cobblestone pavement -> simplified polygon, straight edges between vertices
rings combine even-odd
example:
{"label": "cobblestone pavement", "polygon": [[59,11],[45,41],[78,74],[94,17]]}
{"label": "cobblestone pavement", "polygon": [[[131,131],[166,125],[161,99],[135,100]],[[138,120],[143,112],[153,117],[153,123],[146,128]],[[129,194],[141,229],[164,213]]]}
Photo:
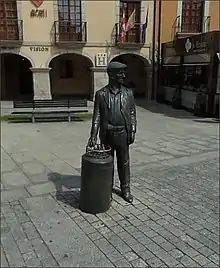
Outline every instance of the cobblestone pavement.
{"label": "cobblestone pavement", "polygon": [[[96,215],[85,214],[78,209],[79,197],[81,156],[84,152],[91,122],[18,124],[2,123],[1,162],[1,199],[1,267],[96,267],[219,267],[219,194],[218,153],[218,124],[197,122],[188,113],[176,111],[176,117],[163,115],[172,108],[160,106],[161,113],[154,113],[138,107],[138,131],[135,144],[131,148],[131,161],[132,191],[135,197],[133,205],[126,204],[118,195],[114,195],[113,203],[108,212]],[[118,186],[117,178],[114,185]]]}

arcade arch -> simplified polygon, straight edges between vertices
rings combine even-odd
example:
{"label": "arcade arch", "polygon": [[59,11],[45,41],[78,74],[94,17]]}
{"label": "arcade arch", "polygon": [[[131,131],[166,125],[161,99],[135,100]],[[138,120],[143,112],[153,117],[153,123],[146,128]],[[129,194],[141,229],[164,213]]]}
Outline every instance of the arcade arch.
{"label": "arcade arch", "polygon": [[147,68],[149,64],[147,60],[143,57],[139,55],[135,54],[123,54],[115,57],[110,61],[117,61],[123,63],[127,65],[127,73],[125,81],[125,86],[126,86],[133,89],[134,91],[134,96],[137,97],[141,97],[145,96],[148,89],[147,80]]}
{"label": "arcade arch", "polygon": [[86,98],[92,100],[94,92],[94,81],[92,68],[93,64],[90,59],[83,55],[72,53],[65,53],[55,57],[50,61],[49,66],[51,68],[50,75],[51,94],[53,99],[63,99],[78,98],[76,97],[82,98]]}
{"label": "arcade arch", "polygon": [[25,57],[17,54],[9,53],[0,54],[1,62],[1,100],[13,101],[14,100],[32,100],[34,96],[33,75],[31,69],[32,65],[30,61]]}

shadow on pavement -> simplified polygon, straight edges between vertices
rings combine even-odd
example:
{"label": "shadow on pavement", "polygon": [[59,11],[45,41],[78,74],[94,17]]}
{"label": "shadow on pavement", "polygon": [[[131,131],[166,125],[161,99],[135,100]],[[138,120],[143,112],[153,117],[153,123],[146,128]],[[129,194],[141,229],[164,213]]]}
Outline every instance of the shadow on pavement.
{"label": "shadow on pavement", "polygon": [[195,119],[192,121],[203,123],[218,123],[219,124],[220,123],[219,119],[214,119],[216,118],[212,119],[214,118],[204,118],[206,119],[200,118],[202,119]]}
{"label": "shadow on pavement", "polygon": [[81,185],[81,176],[77,175],[67,175],[51,172],[52,173],[48,173],[48,180],[53,182],[55,186],[56,190],[56,197],[57,201],[60,201],[66,204],[75,208],[79,208],[80,189]]}
{"label": "shadow on pavement", "polygon": [[150,102],[146,100],[140,99],[136,99],[136,105],[152,113],[161,114],[165,116],[170,117],[182,119],[193,119],[198,118],[191,113],[181,109],[175,109],[173,108],[169,105],[153,102]]}

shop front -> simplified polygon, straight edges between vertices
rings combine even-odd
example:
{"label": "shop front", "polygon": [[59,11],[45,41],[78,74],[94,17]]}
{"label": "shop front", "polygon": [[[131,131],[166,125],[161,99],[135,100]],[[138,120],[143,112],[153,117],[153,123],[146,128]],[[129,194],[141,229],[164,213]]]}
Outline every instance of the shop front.
{"label": "shop front", "polygon": [[171,103],[174,108],[183,108],[193,112],[199,116],[212,116],[219,117],[219,105],[218,107],[220,88],[220,48],[219,50],[220,42],[220,31],[215,31],[176,40],[175,41],[162,44],[162,59],[161,74],[162,78],[161,82],[161,86],[159,90],[161,98],[166,102]]}

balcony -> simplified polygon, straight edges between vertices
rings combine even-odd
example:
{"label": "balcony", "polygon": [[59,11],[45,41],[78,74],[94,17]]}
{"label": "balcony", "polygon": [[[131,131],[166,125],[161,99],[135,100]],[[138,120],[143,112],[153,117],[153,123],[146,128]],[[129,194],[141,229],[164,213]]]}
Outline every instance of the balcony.
{"label": "balcony", "polygon": [[194,24],[184,24],[182,21],[182,17],[180,16],[178,16],[174,22],[173,26],[172,27],[172,40],[188,37],[195,35],[200,34],[204,32],[208,32],[210,29],[210,16],[208,16],[204,17],[203,22]]}
{"label": "balcony", "polygon": [[65,21],[61,20],[63,21],[55,21],[53,26],[54,40],[55,45],[59,46],[60,47],[81,47],[85,45],[87,41],[87,23],[85,22]]}
{"label": "balcony", "polygon": [[134,28],[130,30],[127,32],[125,37],[122,37],[122,32],[120,23],[116,23],[114,28],[113,35],[113,39],[116,46],[120,48],[126,48],[137,49],[143,47],[145,43],[145,35],[142,29],[143,29],[143,24],[137,23],[136,22]]}
{"label": "balcony", "polygon": [[19,47],[22,45],[23,41],[23,22],[22,20],[14,19],[1,19],[0,22],[0,47],[9,47],[7,46],[14,47]]}

